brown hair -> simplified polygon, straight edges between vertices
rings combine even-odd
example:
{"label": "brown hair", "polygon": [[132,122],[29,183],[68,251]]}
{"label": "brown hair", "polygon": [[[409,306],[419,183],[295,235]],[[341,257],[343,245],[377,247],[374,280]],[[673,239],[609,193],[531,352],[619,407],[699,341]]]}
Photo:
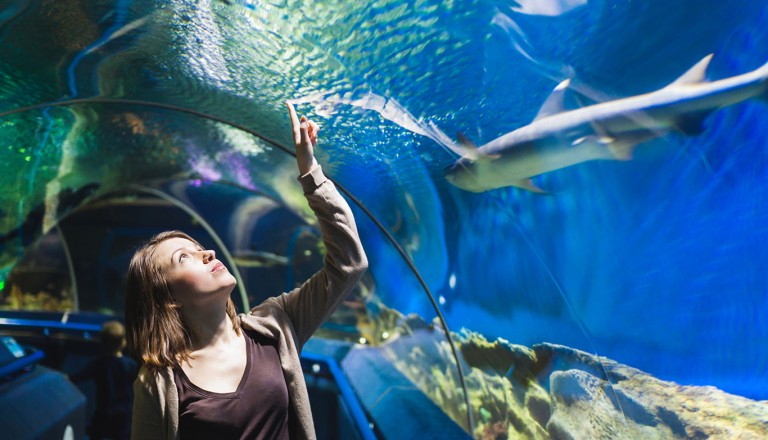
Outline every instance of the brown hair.
{"label": "brown hair", "polygon": [[[172,238],[181,238],[189,240],[198,245],[197,241],[183,232],[174,230],[163,232],[154,236],[136,251],[130,262],[126,280],[126,293],[125,310],[127,331],[126,335],[128,351],[146,365],[153,368],[168,367],[178,364],[188,359],[191,351],[191,341],[181,313],[175,303],[161,268],[152,257],[159,243]],[[228,297],[226,308],[236,333],[240,334],[239,323],[233,301]]]}

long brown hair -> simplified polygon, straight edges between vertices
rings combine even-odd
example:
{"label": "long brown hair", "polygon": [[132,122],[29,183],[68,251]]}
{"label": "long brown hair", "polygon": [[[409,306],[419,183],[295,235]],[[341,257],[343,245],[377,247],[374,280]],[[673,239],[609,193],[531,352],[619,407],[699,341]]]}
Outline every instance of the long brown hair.
{"label": "long brown hair", "polygon": [[[173,238],[184,238],[198,245],[197,241],[184,232],[173,230],[157,234],[139,248],[132,257],[126,279],[126,295],[125,306],[127,347],[129,352],[149,367],[156,368],[173,366],[189,359],[192,346],[187,327],[179,310],[175,303],[161,268],[156,262],[153,255],[158,245],[165,240]],[[233,301],[228,297],[226,311],[232,321],[235,331],[240,335],[240,328]]]}

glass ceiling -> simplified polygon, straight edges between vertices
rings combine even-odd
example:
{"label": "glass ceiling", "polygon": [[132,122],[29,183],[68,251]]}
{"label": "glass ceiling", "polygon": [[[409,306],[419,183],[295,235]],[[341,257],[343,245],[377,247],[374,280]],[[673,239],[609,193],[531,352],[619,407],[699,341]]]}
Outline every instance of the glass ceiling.
{"label": "glass ceiling", "polygon": [[[225,254],[240,272],[238,299],[241,310],[307,276],[316,268],[323,250],[296,178],[285,100],[321,125],[318,160],[352,204],[371,265],[368,276],[308,349],[324,350],[322,340],[346,343],[349,352],[339,360],[370,416],[386,430],[388,402],[425,400],[460,431],[477,438],[656,438],[739,435],[768,437],[768,283],[767,124],[768,8],[763,2],[560,0],[375,1],[213,0],[7,0],[0,9],[0,296],[4,309],[66,309],[121,314],[118,285],[102,281],[120,272],[130,246],[155,229],[182,225]],[[557,113],[584,116],[588,121],[557,131],[551,143],[539,142],[530,157],[484,147],[501,136]],[[56,267],[68,281],[69,300],[48,307],[24,287],[30,267]],[[625,98],[662,90],[658,100],[637,109],[599,103],[643,104]],[[471,170],[484,187],[469,188],[451,174]],[[687,76],[682,75],[711,53],[711,61]],[[383,387],[365,388],[382,377],[392,371]]]}

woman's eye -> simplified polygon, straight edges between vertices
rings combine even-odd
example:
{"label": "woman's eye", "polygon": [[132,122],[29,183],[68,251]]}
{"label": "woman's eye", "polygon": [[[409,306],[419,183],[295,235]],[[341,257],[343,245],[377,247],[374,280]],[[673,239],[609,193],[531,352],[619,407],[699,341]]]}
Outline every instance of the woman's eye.
{"label": "woman's eye", "polygon": [[184,259],[188,257],[186,254],[181,254],[179,257],[179,262],[180,262]]}

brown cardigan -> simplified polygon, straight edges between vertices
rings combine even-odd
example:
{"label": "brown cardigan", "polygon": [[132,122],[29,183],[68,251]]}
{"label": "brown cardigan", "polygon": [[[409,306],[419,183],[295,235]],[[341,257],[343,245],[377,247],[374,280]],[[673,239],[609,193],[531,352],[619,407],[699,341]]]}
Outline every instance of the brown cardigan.
{"label": "brown cardigan", "polygon": [[[331,181],[326,178],[318,166],[299,179],[303,187],[305,195],[318,220],[327,252],[323,268],[302,285],[290,292],[268,299],[245,314],[239,315],[243,327],[275,339],[278,343],[278,351],[289,394],[289,430],[291,439],[316,439],[307,391],[300,363],[300,353],[303,345],[320,325],[335,309],[357,283],[367,268],[367,259],[360,242],[352,212]],[[178,395],[171,367],[153,371],[143,366],[134,384],[134,398],[131,439],[178,439]]]}

